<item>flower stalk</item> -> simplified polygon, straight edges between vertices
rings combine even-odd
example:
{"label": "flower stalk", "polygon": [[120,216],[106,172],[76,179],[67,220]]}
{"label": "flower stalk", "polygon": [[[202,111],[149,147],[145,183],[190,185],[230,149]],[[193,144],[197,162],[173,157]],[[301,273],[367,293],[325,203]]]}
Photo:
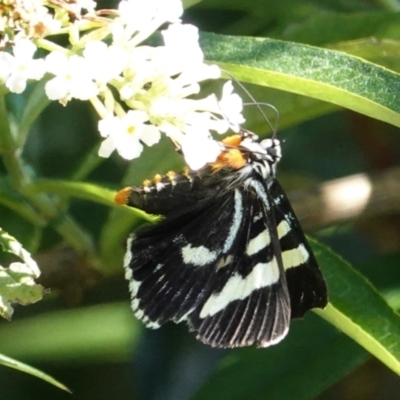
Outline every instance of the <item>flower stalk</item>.
{"label": "flower stalk", "polygon": [[0,96],[0,153],[8,174],[9,178],[12,182],[14,187],[22,196],[26,198],[33,207],[39,212],[40,216],[46,220],[48,224],[53,224],[56,231],[71,245],[77,250],[88,255],[93,257],[94,251],[94,246],[90,237],[72,218],[67,215],[61,215],[54,203],[48,196],[42,193],[38,194],[32,193],[30,190],[31,179],[29,170],[24,163],[21,157],[21,150],[16,144],[8,122],[6,106],[4,96]]}

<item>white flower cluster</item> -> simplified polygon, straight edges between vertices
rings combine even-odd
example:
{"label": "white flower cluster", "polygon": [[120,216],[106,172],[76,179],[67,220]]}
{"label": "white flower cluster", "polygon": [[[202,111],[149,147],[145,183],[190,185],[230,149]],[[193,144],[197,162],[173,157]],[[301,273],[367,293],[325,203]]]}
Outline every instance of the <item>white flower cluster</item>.
{"label": "white flower cluster", "polygon": [[[35,15],[27,25],[29,29],[16,30],[11,51],[0,51],[0,80],[11,92],[20,93],[25,90],[27,80],[40,80],[46,73],[48,78],[45,88],[47,98],[66,104],[70,99],[90,100],[100,117],[99,132],[104,139],[100,147],[99,155],[106,158],[115,150],[127,160],[140,156],[144,144],[150,146],[158,142],[162,134],[166,135],[181,149],[190,168],[199,169],[208,162],[214,161],[221,151],[219,143],[212,138],[211,131],[224,134],[229,128],[237,131],[243,122],[241,97],[233,93],[232,82],[225,83],[220,101],[215,95],[196,100],[189,97],[200,92],[200,82],[221,77],[218,66],[204,64],[204,57],[198,42],[198,30],[195,26],[182,24],[180,20],[183,11],[181,0],[123,0],[119,3],[118,12],[107,10],[94,12],[94,1],[65,1],[67,13],[56,12],[49,14],[46,7],[54,6],[53,1],[17,0],[13,3],[22,3]],[[47,36],[61,32],[68,32],[72,48],[67,50],[50,41]],[[161,31],[164,45],[152,46],[142,43],[165,23],[169,23],[168,29]],[[37,47],[47,50],[48,54],[42,59],[33,59]],[[41,35],[32,34],[39,25],[42,26]],[[75,17],[70,23],[64,18],[72,13]],[[88,10],[86,14],[82,14],[82,9]],[[57,0],[57,5],[64,2]]]}

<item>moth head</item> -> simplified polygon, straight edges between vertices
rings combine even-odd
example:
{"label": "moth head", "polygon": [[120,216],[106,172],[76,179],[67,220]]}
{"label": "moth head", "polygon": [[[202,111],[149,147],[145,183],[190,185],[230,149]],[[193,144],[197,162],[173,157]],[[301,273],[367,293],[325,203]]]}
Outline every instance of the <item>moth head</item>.
{"label": "moth head", "polygon": [[249,131],[243,131],[239,134],[230,136],[222,140],[221,144],[223,149],[216,161],[210,164],[211,168],[215,172],[225,168],[229,168],[235,170],[241,170],[244,168],[250,172],[252,167],[258,164],[263,165],[263,172],[259,171],[263,175],[267,175],[269,170],[275,173],[276,165],[279,161],[281,157],[281,150],[280,141],[274,137],[260,141],[257,135]]}
{"label": "moth head", "polygon": [[268,161],[269,161],[274,164],[277,164],[281,158],[282,154],[281,149],[281,141],[275,138],[267,138],[269,139],[265,139],[260,142],[260,146],[265,150]]}

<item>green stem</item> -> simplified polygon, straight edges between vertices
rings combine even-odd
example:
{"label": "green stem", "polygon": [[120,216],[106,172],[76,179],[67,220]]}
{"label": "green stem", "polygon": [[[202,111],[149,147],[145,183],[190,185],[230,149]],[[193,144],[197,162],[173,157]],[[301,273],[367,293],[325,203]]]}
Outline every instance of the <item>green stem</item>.
{"label": "green stem", "polygon": [[11,179],[18,191],[21,191],[24,186],[27,182],[27,177],[24,173],[21,165],[19,161],[18,149],[15,145],[15,141],[8,122],[6,102],[4,96],[0,96],[0,152],[3,158],[4,163]]}
{"label": "green stem", "polygon": [[49,105],[50,101],[45,94],[44,87],[48,80],[49,79],[44,79],[36,84],[26,103],[19,123],[17,145],[21,148],[24,146],[28,133],[32,125],[47,106]]}
{"label": "green stem", "polygon": [[101,158],[98,154],[99,146],[97,143],[85,156],[83,159],[75,169],[72,174],[70,178],[71,181],[82,181],[86,179],[88,175],[100,165],[104,162],[104,158]]}
{"label": "green stem", "polygon": [[3,160],[5,166],[12,182],[17,191],[21,193],[30,203],[34,207],[39,211],[41,215],[49,222],[60,220],[55,224],[54,229],[67,241],[76,249],[81,252],[85,252],[93,255],[94,251],[94,246],[90,236],[70,217],[67,215],[60,219],[59,211],[50,197],[44,194],[34,194],[30,192],[28,187],[31,183],[30,175],[21,158],[21,151],[17,146],[8,123],[6,106],[4,96],[0,96],[0,150]]}

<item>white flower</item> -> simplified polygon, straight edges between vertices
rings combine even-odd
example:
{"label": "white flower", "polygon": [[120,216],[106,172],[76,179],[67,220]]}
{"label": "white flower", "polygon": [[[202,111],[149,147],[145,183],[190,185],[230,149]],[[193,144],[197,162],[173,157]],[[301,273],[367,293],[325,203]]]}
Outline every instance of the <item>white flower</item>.
{"label": "white flower", "polygon": [[177,22],[182,14],[183,9],[181,0],[124,0],[119,3],[118,7],[120,18],[115,19],[114,24],[118,25],[120,24],[124,25],[124,38],[131,38],[132,43],[136,45],[146,39],[162,25],[166,22]]}
{"label": "white flower", "polygon": [[127,25],[138,31],[147,29],[148,25],[153,25],[153,21],[157,21],[158,25],[153,31],[157,29],[162,24],[165,22],[177,22],[182,14],[183,13],[183,9],[181,0],[122,0],[119,4],[118,8],[121,20]]}
{"label": "white flower", "polygon": [[5,82],[10,75],[12,70],[13,56],[7,52],[2,51],[4,52],[0,52],[0,83],[5,83]]}
{"label": "white flower", "polygon": [[222,116],[226,118],[229,122],[233,131],[238,132],[242,123],[246,122],[242,114],[243,107],[243,103],[241,97],[237,94],[233,92],[233,86],[231,81],[227,81],[223,87],[223,91],[221,100],[219,101],[219,105],[221,112]]}
{"label": "white flower", "polygon": [[171,23],[178,22],[183,12],[182,0],[153,0],[151,1],[157,4],[157,17]]}
{"label": "white flower", "polygon": [[44,60],[34,60],[33,56],[36,50],[36,46],[28,39],[20,39],[15,44],[13,48],[13,55],[3,52],[1,53],[0,60],[1,69],[5,68],[4,71],[0,72],[0,76],[3,81],[5,80],[6,87],[13,93],[21,93],[25,90],[28,79],[38,80],[42,78],[45,72]]}
{"label": "white flower", "polygon": [[62,104],[66,104],[72,98],[83,100],[88,100],[98,94],[98,89],[92,78],[92,72],[89,65],[84,58],[76,55],[68,56],[61,52],[52,52],[46,58],[46,63],[47,71],[56,76],[45,84],[45,90],[46,94],[50,100],[59,100]]}
{"label": "white flower", "polygon": [[126,64],[128,55],[126,51],[122,47],[116,46],[109,46],[105,43],[100,41],[92,41],[87,44],[83,54],[87,62],[87,67],[93,77],[101,88],[113,79],[117,78],[122,72]]}
{"label": "white flower", "polygon": [[[197,127],[201,126],[205,129],[215,131],[220,134],[226,133],[230,127],[229,122],[225,119],[221,119],[217,117],[211,113],[206,111],[201,112],[199,107],[196,111],[188,112],[185,116],[185,123],[189,126]],[[196,104],[196,100],[185,100],[189,102],[193,102]]]}
{"label": "white flower", "polygon": [[208,128],[210,125],[210,116],[206,113],[193,113],[187,116],[187,122],[193,123],[193,125],[188,124],[180,128],[170,123],[165,122],[160,125],[160,130],[164,133],[176,144],[181,148],[183,155],[188,166],[193,170],[197,170],[203,167],[207,163],[215,161],[222,150],[220,143],[214,140],[211,136]]}
{"label": "white flower", "polygon": [[164,65],[164,70],[171,70],[167,73],[170,75],[174,75],[193,66],[202,65],[204,60],[204,56],[198,42],[199,36],[197,27],[189,24],[181,24],[178,23],[169,25],[169,27],[161,32],[165,43],[164,51],[160,55],[159,63]]}
{"label": "white flower", "polygon": [[154,17],[155,13],[155,6],[154,1],[148,0],[144,1],[140,0],[123,0],[118,4],[118,9],[121,21],[124,25],[128,25],[131,29],[131,33],[132,32],[143,30],[148,26]]}
{"label": "white flower", "polygon": [[181,149],[184,155],[185,160],[191,170],[197,170],[201,168],[206,164],[215,161],[222,150],[220,143],[214,140],[210,135],[204,134],[201,127],[199,129],[193,128],[188,129],[183,139],[180,141]]}
{"label": "white flower", "polygon": [[144,95],[147,91],[143,89],[146,84],[151,83],[152,87],[154,82],[160,75],[157,64],[153,62],[154,55],[159,51],[155,48],[148,46],[134,47],[129,53],[127,64],[123,74],[124,78],[124,82],[120,90],[120,94],[122,99],[126,100],[130,99],[139,93]]}
{"label": "white flower", "polygon": [[83,8],[85,10],[89,13],[93,14],[97,5],[97,1],[87,0],[73,0],[75,1],[68,5],[70,10],[71,10],[75,15],[80,16],[82,13]]}
{"label": "white flower", "polygon": [[[203,111],[210,115],[208,125],[208,129],[213,130],[221,134],[226,132],[229,128],[236,132],[240,130],[240,126],[245,120],[242,114],[243,105],[242,100],[239,95],[233,92],[233,86],[231,81],[229,81],[224,84],[221,100],[219,102],[216,96],[212,94],[205,98],[197,100],[186,99],[187,102],[192,102],[193,104],[191,108],[192,111],[197,110],[197,112]],[[216,115],[219,115],[223,118],[217,118]],[[207,123],[204,120],[203,123]],[[191,123],[193,126],[194,122]]]}
{"label": "white flower", "polygon": [[98,126],[101,136],[106,138],[102,143],[99,150],[100,157],[109,157],[111,153],[115,150],[124,158],[128,160],[139,157],[143,149],[142,141],[148,146],[152,146],[160,140],[161,136],[159,129],[151,124],[146,124],[148,117],[145,112],[137,110],[131,110],[123,117],[109,116],[99,121]]}

